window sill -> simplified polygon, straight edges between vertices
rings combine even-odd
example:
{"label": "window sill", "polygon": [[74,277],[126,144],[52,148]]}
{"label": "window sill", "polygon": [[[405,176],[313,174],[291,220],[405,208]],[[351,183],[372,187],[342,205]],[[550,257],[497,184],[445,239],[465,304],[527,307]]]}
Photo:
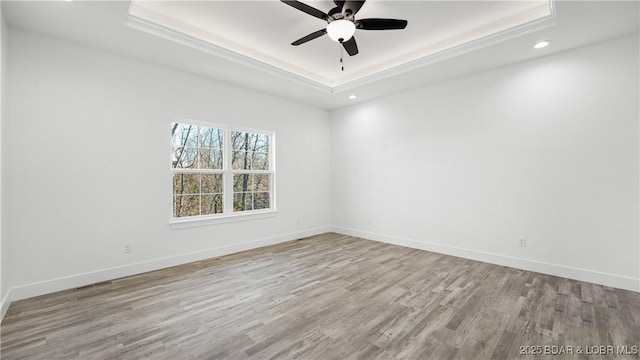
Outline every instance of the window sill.
{"label": "window sill", "polygon": [[172,229],[178,229],[195,227],[200,226],[214,225],[235,222],[274,217],[278,211],[275,210],[266,210],[262,211],[255,211],[248,213],[244,213],[228,215],[221,215],[213,217],[206,217],[183,219],[170,219],[169,224]]}

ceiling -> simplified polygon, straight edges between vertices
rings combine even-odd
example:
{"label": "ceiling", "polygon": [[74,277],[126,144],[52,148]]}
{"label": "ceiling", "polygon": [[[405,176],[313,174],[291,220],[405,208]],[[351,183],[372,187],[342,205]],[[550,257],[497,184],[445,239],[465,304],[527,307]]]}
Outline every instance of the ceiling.
{"label": "ceiling", "polygon": [[[339,45],[325,36],[296,47],[289,45],[294,40],[325,26],[322,21],[275,0],[244,1],[75,1],[2,1],[3,13],[9,25],[166,66],[220,81],[328,109],[332,109],[480,71],[555,53],[618,36],[639,32],[639,1],[554,1],[550,16],[548,0],[518,1],[392,1],[368,0],[356,18],[381,17],[407,19],[409,24],[405,30],[379,31],[355,31],[360,54],[346,58],[344,73],[339,68]],[[325,0],[306,2],[325,12],[332,8],[333,2]],[[552,40],[552,44],[544,49],[533,49],[532,44],[543,39]],[[347,97],[352,94],[358,95],[354,101]]]}
{"label": "ceiling", "polygon": [[[337,86],[365,78],[463,44],[467,44],[487,36],[495,35],[525,24],[539,27],[541,19],[552,20],[551,3],[547,0],[513,1],[367,1],[357,14],[357,19],[370,18],[383,18],[406,19],[409,24],[405,30],[383,31],[357,30],[355,36],[361,52],[353,57],[345,56],[345,72],[340,65],[340,44],[325,36],[296,47],[289,45],[292,41],[326,27],[327,22],[309,15],[278,1],[154,1],[134,0],[130,10],[131,15],[145,22],[184,34],[218,47],[281,69],[331,89]],[[326,13],[335,6],[332,0],[303,2]]]}

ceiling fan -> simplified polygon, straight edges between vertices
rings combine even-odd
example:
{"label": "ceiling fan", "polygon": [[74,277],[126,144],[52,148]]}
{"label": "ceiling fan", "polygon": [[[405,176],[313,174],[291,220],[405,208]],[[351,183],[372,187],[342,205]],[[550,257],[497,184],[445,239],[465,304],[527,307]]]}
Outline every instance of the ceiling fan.
{"label": "ceiling fan", "polygon": [[336,6],[327,13],[301,2],[294,0],[280,0],[283,2],[301,11],[325,21],[328,23],[326,28],[316,31],[301,38],[291,43],[291,45],[297,46],[324,35],[328,34],[331,39],[342,44],[344,48],[351,57],[359,53],[356,41],[353,36],[356,29],[363,30],[393,30],[404,29],[407,25],[407,20],[388,19],[380,18],[355,19],[356,14],[364,4],[364,0],[359,1],[343,0],[333,0]]}

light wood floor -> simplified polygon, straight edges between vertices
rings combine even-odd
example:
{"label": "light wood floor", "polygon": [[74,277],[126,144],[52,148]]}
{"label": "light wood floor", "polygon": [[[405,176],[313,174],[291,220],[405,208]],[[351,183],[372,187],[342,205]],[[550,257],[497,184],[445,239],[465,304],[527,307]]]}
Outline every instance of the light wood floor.
{"label": "light wood floor", "polygon": [[638,359],[638,356],[589,355],[553,356],[519,356],[520,347],[541,345],[590,346],[605,345],[640,346],[640,294],[612,288],[334,234],[323,235],[121,279],[85,288],[60,292],[13,303],[0,327],[2,359],[408,359],[605,359]]}

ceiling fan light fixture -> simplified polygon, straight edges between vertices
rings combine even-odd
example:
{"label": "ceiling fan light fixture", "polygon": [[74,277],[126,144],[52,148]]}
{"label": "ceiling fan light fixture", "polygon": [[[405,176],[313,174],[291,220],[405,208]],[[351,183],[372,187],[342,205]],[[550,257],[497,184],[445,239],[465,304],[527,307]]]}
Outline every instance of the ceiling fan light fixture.
{"label": "ceiling fan light fixture", "polygon": [[356,28],[354,22],[347,20],[341,19],[330,22],[327,28],[327,33],[330,38],[334,41],[339,42],[343,42],[347,41],[352,37],[354,33]]}

